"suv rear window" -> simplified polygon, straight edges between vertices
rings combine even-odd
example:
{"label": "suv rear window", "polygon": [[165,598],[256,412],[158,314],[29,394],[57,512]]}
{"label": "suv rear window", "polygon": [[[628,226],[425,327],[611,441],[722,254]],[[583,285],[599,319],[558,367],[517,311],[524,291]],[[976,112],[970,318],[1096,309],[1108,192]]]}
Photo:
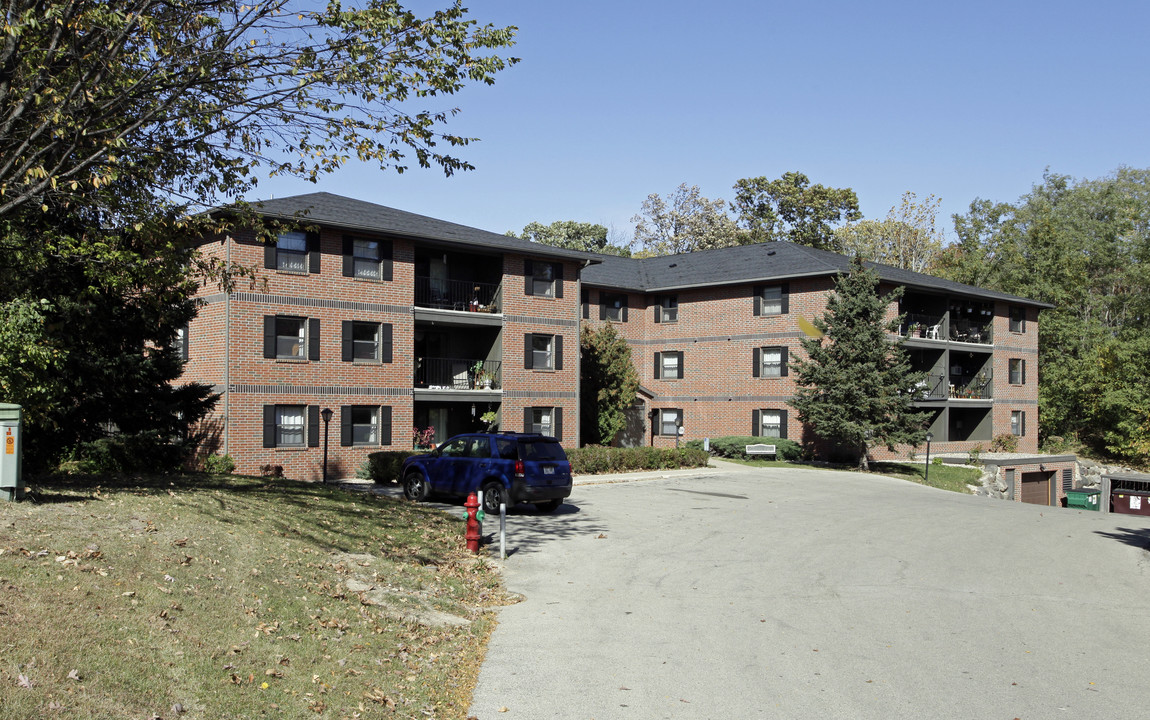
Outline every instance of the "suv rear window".
{"label": "suv rear window", "polygon": [[519,440],[519,447],[520,459],[525,460],[566,460],[565,454],[561,446],[558,442],[550,441]]}

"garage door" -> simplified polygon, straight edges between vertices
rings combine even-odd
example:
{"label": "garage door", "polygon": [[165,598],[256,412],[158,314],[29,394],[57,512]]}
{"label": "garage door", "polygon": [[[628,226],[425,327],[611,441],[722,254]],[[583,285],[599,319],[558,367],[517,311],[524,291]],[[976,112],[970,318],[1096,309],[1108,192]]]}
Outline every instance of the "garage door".
{"label": "garage door", "polygon": [[1049,505],[1051,490],[1051,472],[1031,472],[1022,474],[1021,498],[1022,502],[1041,505]]}

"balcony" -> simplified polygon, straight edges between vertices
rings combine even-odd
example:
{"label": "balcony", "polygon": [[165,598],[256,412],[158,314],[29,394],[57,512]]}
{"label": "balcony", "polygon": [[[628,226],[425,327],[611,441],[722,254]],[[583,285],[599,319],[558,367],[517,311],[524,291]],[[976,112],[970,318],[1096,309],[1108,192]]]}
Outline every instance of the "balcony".
{"label": "balcony", "polygon": [[947,333],[946,319],[942,317],[917,313],[907,313],[900,329],[900,334],[909,339],[917,339],[942,340],[946,339]]}
{"label": "balcony", "polygon": [[500,313],[501,297],[501,287],[499,283],[480,282],[471,280],[449,280],[416,275],[415,279],[414,306],[442,310],[467,311],[495,314]]}
{"label": "balcony", "polygon": [[415,362],[414,388],[438,391],[501,391],[501,362],[479,359],[428,357],[416,357]]}
{"label": "balcony", "polygon": [[975,321],[961,320],[953,320],[950,325],[949,336],[951,340],[958,342],[989,345],[993,343],[992,332],[992,324],[988,322],[984,323]]}
{"label": "balcony", "polygon": [[951,399],[987,400],[993,398],[993,389],[992,376],[988,373],[980,373],[973,376],[935,374],[930,374],[916,387],[916,400],[920,402],[929,401],[941,401]]}

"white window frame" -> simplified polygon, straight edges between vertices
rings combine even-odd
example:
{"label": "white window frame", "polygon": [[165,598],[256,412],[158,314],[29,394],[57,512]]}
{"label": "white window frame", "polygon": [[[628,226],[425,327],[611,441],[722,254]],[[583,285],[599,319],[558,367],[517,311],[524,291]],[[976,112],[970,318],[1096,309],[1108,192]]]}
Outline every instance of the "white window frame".
{"label": "white window frame", "polygon": [[[553,370],[555,365],[555,336],[543,334],[532,334],[532,369]],[[545,344],[544,348],[538,347],[541,343]]]}
{"label": "white window frame", "polygon": [[1011,434],[1023,438],[1026,434],[1026,411],[1016,410],[1011,411],[1010,428]]}
{"label": "white window frame", "polygon": [[276,248],[276,271],[295,273],[308,273],[308,245],[306,232],[283,232],[277,237]]}
{"label": "white window frame", "polygon": [[[285,360],[306,360],[308,343],[307,332],[307,318],[294,316],[280,316],[275,316],[276,359]],[[283,332],[284,328],[280,325],[290,323],[298,323],[298,330],[290,332]],[[296,353],[281,352],[287,343],[295,343]]]}
{"label": "white window frame", "polygon": [[[352,362],[368,363],[373,362],[380,362],[381,338],[381,327],[379,323],[352,321]],[[370,340],[362,340],[357,337],[358,331],[370,328],[374,337]],[[371,344],[373,348],[372,355],[365,357],[360,356],[360,348]]]}
{"label": "white window frame", "polygon": [[781,285],[763,287],[761,295],[761,316],[783,315],[783,289]]}
{"label": "white window frame", "polygon": [[[351,438],[353,446],[378,446],[380,435],[380,410],[378,406],[352,406],[349,414],[352,425]],[[366,422],[364,418],[366,413]]]}
{"label": "white window frame", "polygon": [[554,436],[554,407],[532,407],[532,419],[531,432],[547,436]]}
{"label": "white window frame", "polygon": [[[659,409],[659,435],[673,437],[678,436],[678,428],[681,427],[683,412],[681,409]],[[671,432],[667,432],[669,428]]]}
{"label": "white window frame", "polygon": [[679,352],[661,352],[660,357],[661,366],[660,371],[660,379],[682,379],[682,369]]}
{"label": "white window frame", "polygon": [[352,238],[353,270],[353,276],[357,279],[379,280],[381,276],[381,245],[379,241],[366,238]]}
{"label": "white window frame", "polygon": [[[760,409],[760,437],[777,438],[782,438],[782,427],[783,411],[772,409]],[[773,418],[774,422],[768,422],[769,418]]]}
{"label": "white window frame", "polygon": [[677,322],[678,301],[676,295],[665,295],[660,298],[660,323],[673,323]]}
{"label": "white window frame", "polygon": [[[784,348],[780,347],[762,347],[760,350],[760,377],[769,378],[777,378],[782,377]],[[772,363],[767,359],[772,355],[776,356],[776,361]]]}
{"label": "white window frame", "polygon": [[[1008,384],[1015,385],[1025,385],[1025,359],[1019,358],[1008,358]],[[1017,367],[1017,373],[1014,371]]]}
{"label": "white window frame", "polygon": [[555,297],[555,276],[554,265],[551,263],[535,261],[532,267],[532,295],[537,296],[546,297],[550,298]]}
{"label": "white window frame", "polygon": [[[307,441],[307,407],[303,405],[275,405],[275,440],[276,447],[306,447]],[[298,432],[298,443],[293,439]]]}

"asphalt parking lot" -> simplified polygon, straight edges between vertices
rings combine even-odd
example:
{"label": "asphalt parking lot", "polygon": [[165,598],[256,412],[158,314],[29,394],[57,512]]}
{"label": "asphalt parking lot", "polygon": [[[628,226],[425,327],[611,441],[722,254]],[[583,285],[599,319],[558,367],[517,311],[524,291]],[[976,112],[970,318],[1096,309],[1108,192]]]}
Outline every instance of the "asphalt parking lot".
{"label": "asphalt parking lot", "polygon": [[1135,718],[1146,716],[1150,695],[1150,518],[1031,506],[949,493],[892,479],[816,470],[751,470],[726,467],[653,480],[576,486],[571,502],[552,516],[523,511],[508,516],[510,557],[504,562],[507,587],[525,599],[501,610],[470,710],[479,720],[525,718]]}

